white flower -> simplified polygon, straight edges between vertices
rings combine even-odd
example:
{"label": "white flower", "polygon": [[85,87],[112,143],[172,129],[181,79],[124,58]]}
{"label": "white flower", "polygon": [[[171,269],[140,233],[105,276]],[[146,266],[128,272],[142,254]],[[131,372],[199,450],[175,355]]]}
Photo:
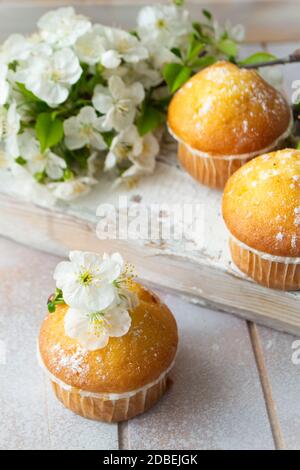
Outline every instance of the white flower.
{"label": "white flower", "polygon": [[136,107],[143,101],[145,94],[144,89],[141,83],[136,82],[131,85],[126,85],[120,77],[116,76],[112,76],[109,80],[107,88],[101,85],[96,86],[92,102],[95,108],[101,113],[105,115],[104,126],[108,130],[113,128],[118,131],[121,131],[133,123],[136,113]]}
{"label": "white flower", "polygon": [[13,34],[6,39],[6,40],[2,45],[0,49],[0,55],[1,59],[5,61],[8,64],[13,61],[26,60],[28,57],[33,47],[33,43],[29,39],[24,36],[20,34]]}
{"label": "white flower", "polygon": [[131,126],[113,139],[111,147],[105,162],[105,171],[113,168],[117,165],[121,168],[127,168],[129,161],[132,165],[122,173],[122,179],[129,178],[136,176],[140,176],[153,173],[155,166],[155,158],[159,151],[159,145],[157,140],[153,134],[149,133],[142,137],[139,135],[135,126]]}
{"label": "white flower", "polygon": [[106,158],[105,165],[105,170],[108,170],[118,165],[122,166],[128,162],[128,160],[131,161],[138,157],[141,153],[143,148],[143,140],[140,136],[137,130],[136,126],[132,125],[126,129],[118,134],[113,140],[111,145],[110,150]]}
{"label": "white flower", "polygon": [[101,150],[105,149],[106,145],[102,137],[100,132],[105,130],[103,124],[103,118],[98,117],[93,107],[87,106],[82,108],[77,116],[71,117],[64,122],[65,143],[68,148],[72,150],[81,148],[86,145],[90,145],[96,149]]}
{"label": "white flower", "polygon": [[149,65],[148,61],[141,61],[136,64],[132,64],[131,69],[128,74],[125,78],[130,80],[130,73],[132,77],[131,83],[134,77],[138,81],[142,83],[145,89],[148,89],[152,87],[156,87],[158,85],[164,80],[160,71],[156,69],[156,65],[153,64],[155,68],[152,67],[152,65]]}
{"label": "white flower", "polygon": [[48,177],[54,180],[62,179],[66,166],[66,161],[49,150],[43,153],[41,152],[39,143],[33,134],[28,130],[27,130],[18,136],[19,156],[25,160],[24,164],[28,170],[33,175],[40,173],[45,172]]}
{"label": "white flower", "polygon": [[229,37],[235,41],[238,42],[242,42],[245,38],[245,29],[243,25],[241,24],[232,25],[229,20],[225,24],[225,29],[227,32]]}
{"label": "white flower", "polygon": [[9,163],[10,163],[7,157],[3,143],[0,142],[0,169],[5,169],[9,168]]}
{"label": "white flower", "polygon": [[149,61],[154,68],[160,70],[165,64],[169,63],[180,62],[179,57],[174,54],[171,50],[165,47],[156,41],[150,42],[150,40],[147,44],[147,48],[149,53]]}
{"label": "white flower", "polygon": [[131,324],[131,318],[127,310],[120,305],[116,304],[102,311],[88,313],[84,310],[80,310],[69,308],[64,319],[64,326],[66,335],[78,341],[81,346],[89,350],[95,350],[103,348],[107,345],[110,337],[120,337],[124,335],[129,331]]}
{"label": "white flower", "polygon": [[89,65],[94,65],[100,62],[104,53],[106,49],[106,41],[104,37],[99,35],[95,29],[86,33],[77,40],[75,46],[75,51],[80,61],[85,63]]}
{"label": "white flower", "polygon": [[20,116],[17,110],[15,101],[9,105],[8,111],[4,108],[0,108],[0,140],[4,145],[5,151],[8,158],[15,158],[19,155],[18,140],[18,133],[20,129]]}
{"label": "white flower", "polygon": [[231,39],[237,42],[241,42],[244,40],[245,36],[245,30],[244,26],[240,24],[234,25],[232,25],[230,21],[226,21],[224,26],[220,25],[218,21],[214,20],[213,25],[215,37],[217,41],[221,39],[224,37],[224,33]]}
{"label": "white flower", "polygon": [[101,258],[99,254],[87,252],[71,251],[69,257],[71,262],[63,262],[59,263],[55,270],[54,277],[57,287],[63,291],[63,296],[66,303],[71,307],[89,312],[93,312],[105,309],[113,303],[116,299],[117,294],[115,284],[115,282],[122,272],[123,268],[123,261],[120,255],[115,254],[110,257]]}
{"label": "white flower", "polygon": [[52,182],[47,184],[47,186],[55,198],[66,201],[71,201],[77,198],[86,194],[90,191],[91,187],[98,182],[93,178],[85,176],[82,176],[62,182]]}
{"label": "white flower", "polygon": [[54,206],[55,202],[55,198],[48,189],[47,186],[39,183],[34,179],[27,169],[16,163],[12,163],[10,167],[13,176],[12,183],[12,192],[19,196],[24,200],[29,201],[36,203],[45,207],[50,207]]}
{"label": "white flower", "polygon": [[157,140],[152,133],[147,133],[143,138],[143,145],[141,153],[138,155],[131,155],[130,161],[134,164],[122,174],[122,179],[127,178],[136,177],[149,174],[152,174],[155,168],[156,157],[159,151],[159,145]]}
{"label": "white flower", "polygon": [[0,106],[4,105],[7,101],[9,94],[9,84],[7,80],[8,67],[6,64],[0,63]]}
{"label": "white flower", "polygon": [[50,44],[54,44],[58,47],[65,47],[72,46],[78,38],[87,32],[91,27],[91,23],[85,16],[76,14],[73,7],[66,7],[48,12],[39,19],[38,24],[42,38]]}
{"label": "white flower", "polygon": [[106,40],[106,47],[107,49],[102,56],[101,62],[104,67],[111,68],[115,68],[119,66],[122,60],[129,63],[136,63],[148,57],[148,51],[135,36],[125,31],[114,28],[102,27],[98,25],[96,30],[100,33],[102,32]]}
{"label": "white flower", "polygon": [[154,6],[147,6],[141,9],[138,15],[137,22],[137,30],[140,38],[145,44],[149,41],[154,41],[161,46],[171,48],[177,46],[180,42],[181,38],[189,33],[191,29],[191,25],[188,11],[184,9],[176,7],[175,5],[158,5]]}
{"label": "white flower", "polygon": [[33,57],[21,70],[16,73],[17,80],[25,84],[25,87],[50,106],[54,107],[67,99],[70,86],[78,81],[82,72],[78,59],[71,49],[66,48],[59,51],[55,52],[49,57],[37,56]]}

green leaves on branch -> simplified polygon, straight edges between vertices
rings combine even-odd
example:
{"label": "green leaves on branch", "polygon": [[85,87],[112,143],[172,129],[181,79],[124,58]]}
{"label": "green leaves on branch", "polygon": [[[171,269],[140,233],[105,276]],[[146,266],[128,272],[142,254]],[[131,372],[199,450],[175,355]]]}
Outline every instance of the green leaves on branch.
{"label": "green leaves on branch", "polygon": [[54,313],[56,309],[56,305],[64,303],[63,294],[61,289],[56,289],[55,293],[50,297],[47,303],[48,310],[50,313]]}
{"label": "green leaves on branch", "polygon": [[165,64],[162,71],[163,76],[168,86],[170,93],[172,94],[176,91],[189,79],[192,74],[192,69],[186,65],[175,63],[171,63],[169,64]]}
{"label": "green leaves on branch", "polygon": [[59,143],[62,139],[64,134],[63,129],[63,124],[61,120],[57,118],[55,113],[41,113],[37,118],[36,124],[35,126],[36,134],[40,143],[40,147],[42,152],[55,145]]}
{"label": "green leaves on branch", "polygon": [[137,120],[137,126],[139,134],[143,136],[149,132],[154,130],[160,126],[165,121],[165,117],[164,113],[148,103],[144,103],[141,113]]}
{"label": "green leaves on branch", "polygon": [[211,12],[205,9],[204,10],[203,8],[202,13],[206,18],[210,23],[213,19],[213,16]]}
{"label": "green leaves on branch", "polygon": [[269,62],[277,59],[277,57],[269,53],[265,52],[259,52],[249,56],[249,57],[240,62],[239,61],[239,65],[254,65],[265,62]]}
{"label": "green leaves on branch", "polygon": [[16,84],[18,88],[18,90],[27,101],[38,102],[43,102],[39,98],[26,88],[24,84],[19,82],[16,82]]}
{"label": "green leaves on branch", "polygon": [[228,38],[224,38],[226,39],[223,39],[216,44],[217,49],[221,52],[226,55],[230,58],[234,58],[237,56],[238,52],[238,47],[236,43],[232,40]]}

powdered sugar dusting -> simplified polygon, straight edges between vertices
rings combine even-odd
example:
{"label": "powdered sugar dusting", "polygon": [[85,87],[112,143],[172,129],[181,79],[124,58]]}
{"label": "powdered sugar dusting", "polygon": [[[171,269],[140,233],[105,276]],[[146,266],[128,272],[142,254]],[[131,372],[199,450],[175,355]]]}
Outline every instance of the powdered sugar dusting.
{"label": "powdered sugar dusting", "polygon": [[86,378],[87,374],[89,371],[89,365],[84,361],[88,354],[88,351],[78,346],[75,351],[70,353],[61,347],[61,346],[58,342],[52,346],[51,351],[51,365],[53,366],[53,370],[58,373],[62,371],[67,378],[71,378],[75,374],[79,380],[79,382],[83,382]]}

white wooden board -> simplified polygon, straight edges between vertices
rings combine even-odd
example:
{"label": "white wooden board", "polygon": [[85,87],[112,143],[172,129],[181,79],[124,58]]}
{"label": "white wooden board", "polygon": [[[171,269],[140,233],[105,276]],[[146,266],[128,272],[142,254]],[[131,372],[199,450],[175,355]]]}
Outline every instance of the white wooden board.
{"label": "white wooden board", "polygon": [[[0,449],[96,449],[237,449],[274,449],[275,441],[267,413],[268,401],[264,399],[264,393],[259,372],[256,365],[252,341],[245,321],[185,302],[175,296],[158,291],[158,295],[165,301],[174,314],[178,323],[180,341],[176,365],[172,373],[173,386],[154,408],[138,418],[118,424],[108,424],[87,420],[70,412],[55,398],[48,380],[39,367],[36,356],[36,339],[42,320],[46,313],[46,299],[54,288],[53,271],[60,258],[31,249],[0,237],[0,384],[0,405],[1,409],[0,430]],[[298,402],[297,393],[293,393],[292,384],[297,384],[291,368],[287,374],[277,368],[275,360],[272,367],[272,375],[278,384],[282,376],[290,381],[281,395],[295,408]],[[287,436],[292,434],[296,422],[286,420],[284,429]],[[285,418],[284,407],[280,417]]]}
{"label": "white wooden board", "polygon": [[[203,302],[225,311],[235,313],[245,318],[291,333],[300,333],[299,294],[279,292],[260,287],[248,280],[232,266],[228,252],[226,233],[220,212],[221,193],[207,188],[196,183],[176,166],[176,145],[168,143],[164,146],[160,155],[155,174],[140,181],[139,185],[129,190],[125,188],[114,189],[106,176],[89,195],[73,203],[61,205],[51,210],[39,207],[13,196],[13,181],[4,173],[0,174],[0,234],[31,246],[54,253],[64,255],[71,249],[118,250],[122,251],[127,258],[134,263],[140,276],[149,282],[172,290],[188,297],[195,302]],[[185,243],[156,240],[107,240],[101,241],[97,238],[95,230],[97,222],[96,209],[100,203],[109,203],[117,205],[120,196],[125,196],[137,206],[144,204],[157,203],[182,204],[187,203],[203,205],[205,222],[202,247],[190,243],[187,251]],[[105,21],[111,23],[123,13],[127,15],[126,7],[106,7]],[[35,8],[26,15],[22,31],[32,29],[37,12]],[[9,25],[13,31],[22,17],[14,11],[17,23]],[[100,19],[101,7],[90,10]],[[1,23],[5,23],[5,16],[1,16]],[[10,12],[6,6],[3,12]],[[287,66],[283,71],[289,74]],[[291,81],[291,75],[286,79]]]}

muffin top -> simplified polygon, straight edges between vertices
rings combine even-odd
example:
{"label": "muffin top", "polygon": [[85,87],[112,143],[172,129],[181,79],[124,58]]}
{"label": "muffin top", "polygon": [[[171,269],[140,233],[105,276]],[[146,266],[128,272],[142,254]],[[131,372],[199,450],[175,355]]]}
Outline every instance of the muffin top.
{"label": "muffin top", "polygon": [[300,151],[293,149],[286,149],[260,156],[252,160],[242,167],[231,176],[226,185],[223,197],[223,217],[226,225],[232,235],[237,239],[253,249],[277,256],[300,257]]}
{"label": "muffin top", "polygon": [[138,304],[129,311],[131,319],[131,325],[127,333],[118,337],[110,337],[106,346],[100,349],[88,350],[81,346],[77,341],[66,335],[64,321],[69,308],[66,304],[58,305],[54,313],[49,313],[42,325],[39,340],[39,349],[42,361],[48,370],[58,379],[71,386],[85,391],[97,393],[124,393],[138,389],[156,380],[172,363],[176,354],[178,339],[176,321],[167,306],[160,301],[158,297],[134,281],[132,289],[138,298]]}
{"label": "muffin top", "polygon": [[291,112],[288,104],[280,93],[265,81],[261,77],[256,71],[252,70],[241,69],[230,63],[221,61],[201,71],[190,79],[174,96],[169,106],[168,115],[168,125],[170,130],[175,136],[194,149],[207,153],[212,154],[216,157],[245,154],[266,150],[288,131],[291,119]]}

